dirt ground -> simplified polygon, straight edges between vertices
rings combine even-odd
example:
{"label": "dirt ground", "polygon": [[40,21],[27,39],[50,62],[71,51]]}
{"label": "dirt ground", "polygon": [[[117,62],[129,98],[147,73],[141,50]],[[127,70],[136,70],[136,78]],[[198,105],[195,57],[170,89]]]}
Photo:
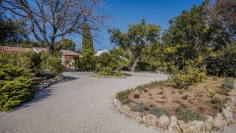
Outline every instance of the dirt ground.
{"label": "dirt ground", "polygon": [[[180,90],[175,87],[172,83],[164,83],[163,89],[162,89],[158,86],[152,88],[148,88],[144,91],[142,90],[134,89],[129,96],[129,97],[133,102],[129,102],[128,106],[132,108],[138,103],[142,102],[147,106],[152,108],[157,107],[165,108],[168,112],[168,116],[172,116],[173,115],[178,116],[178,114],[174,111],[178,107],[185,108],[190,108],[194,111],[204,116],[208,115],[212,115],[215,113],[220,112],[214,108],[212,102],[210,102],[214,99],[212,98],[217,97],[225,101],[226,100],[226,96],[217,92],[221,89],[221,87],[224,82],[224,78],[219,78],[215,82],[212,77],[208,77],[204,82],[194,85],[196,86],[191,86],[187,89]],[[137,96],[138,93],[139,97],[140,98],[135,98],[135,94]],[[210,95],[214,93],[215,94],[214,96]],[[144,112],[149,114],[149,111]],[[236,113],[236,109],[235,107],[235,111]]]}

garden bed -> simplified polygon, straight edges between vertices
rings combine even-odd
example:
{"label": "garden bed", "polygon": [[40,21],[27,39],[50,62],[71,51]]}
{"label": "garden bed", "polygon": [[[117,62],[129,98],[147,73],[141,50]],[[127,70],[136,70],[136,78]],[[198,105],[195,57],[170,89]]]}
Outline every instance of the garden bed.
{"label": "garden bed", "polygon": [[[173,129],[179,131],[188,132],[218,130],[223,127],[230,124],[230,123],[234,122],[233,118],[235,118],[235,108],[234,104],[236,97],[236,90],[231,86],[227,84],[224,78],[216,78],[208,77],[205,81],[194,86],[190,86],[184,89],[178,89],[173,83],[164,81],[157,81],[149,83],[150,84],[141,85],[135,88],[121,92],[117,93],[117,99],[113,100],[116,107],[121,113],[125,114],[129,117],[135,119],[136,122],[145,123],[150,126],[155,126],[172,131]],[[171,122],[173,125],[173,121],[175,121],[175,126],[170,126]],[[225,86],[230,86],[231,89],[226,88]]]}

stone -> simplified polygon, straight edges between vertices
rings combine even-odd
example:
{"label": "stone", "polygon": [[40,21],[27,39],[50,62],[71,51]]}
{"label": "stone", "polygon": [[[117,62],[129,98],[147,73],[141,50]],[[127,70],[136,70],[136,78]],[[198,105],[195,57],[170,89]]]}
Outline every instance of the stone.
{"label": "stone", "polygon": [[232,122],[234,122],[233,117],[233,113],[228,110],[224,108],[222,110],[223,116],[224,116],[226,120],[226,124],[228,124]]}
{"label": "stone", "polygon": [[213,127],[214,127],[218,129],[222,128],[222,127],[227,125],[225,120],[223,116],[221,115],[223,114],[217,113],[216,117],[214,118]]}
{"label": "stone", "polygon": [[206,116],[205,124],[206,130],[206,131],[210,131],[212,128],[214,120],[212,116]]}
{"label": "stone", "polygon": [[198,120],[191,121],[187,123],[183,122],[185,121],[179,120],[178,119],[178,124],[179,122],[180,128],[184,131],[182,132],[187,133],[192,132],[197,133],[203,130],[204,126],[204,122],[202,121],[196,121]]}
{"label": "stone", "polygon": [[158,120],[158,119],[155,115],[151,114],[149,114],[143,117],[143,122],[148,126],[157,126]]}
{"label": "stone", "polygon": [[203,121],[193,120],[195,121],[191,121],[190,124],[191,126],[190,127],[191,131],[196,133],[200,132],[203,128],[204,126],[204,122]]}
{"label": "stone", "polygon": [[117,99],[114,99],[113,104],[118,111],[122,106],[122,103]]}
{"label": "stone", "polygon": [[120,108],[120,112],[123,114],[128,115],[128,114],[130,110],[130,108],[126,105],[125,105]]}
{"label": "stone", "polygon": [[180,131],[180,129],[177,122],[178,122],[177,118],[175,116],[171,116],[170,119],[170,124],[168,125],[168,129],[170,132],[175,131]]}
{"label": "stone", "polygon": [[163,115],[159,118],[158,127],[163,129],[166,130],[167,130],[167,126],[169,125],[169,120],[168,116],[164,115]]}
{"label": "stone", "polygon": [[139,123],[143,122],[143,120],[142,116],[138,115],[137,114],[134,120],[135,122]]}

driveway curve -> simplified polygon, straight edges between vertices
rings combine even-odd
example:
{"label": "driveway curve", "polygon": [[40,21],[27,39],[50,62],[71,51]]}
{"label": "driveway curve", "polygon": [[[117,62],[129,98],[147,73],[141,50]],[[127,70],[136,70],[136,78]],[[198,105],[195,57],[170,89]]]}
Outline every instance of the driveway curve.
{"label": "driveway curve", "polygon": [[115,94],[120,91],[155,80],[166,80],[168,75],[151,73],[128,73],[131,75],[126,78],[113,79],[105,78],[96,78],[91,76],[91,73],[71,72],[66,72],[62,74],[66,77],[67,81],[62,83],[56,84],[37,93],[34,100],[8,113],[0,112],[0,132],[3,133],[153,133],[168,132],[152,127],[147,127],[143,124],[139,124],[127,118],[115,110],[112,104]]}

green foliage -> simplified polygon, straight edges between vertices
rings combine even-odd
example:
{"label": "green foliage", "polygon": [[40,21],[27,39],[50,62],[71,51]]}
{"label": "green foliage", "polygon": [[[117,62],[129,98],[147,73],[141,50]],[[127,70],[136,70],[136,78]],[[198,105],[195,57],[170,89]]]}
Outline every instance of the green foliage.
{"label": "green foliage", "polygon": [[225,109],[224,101],[221,99],[217,97],[213,97],[215,98],[210,102],[213,104],[214,104],[214,109],[215,109],[221,112],[224,107]]}
{"label": "green foliage", "polygon": [[40,47],[44,47],[42,43],[37,42],[30,40],[24,40],[20,42],[18,46],[19,47],[27,48]]}
{"label": "green foliage", "polygon": [[213,92],[209,92],[211,98],[212,96],[212,99],[215,95],[215,93]]}
{"label": "green foliage", "polygon": [[26,28],[26,23],[24,21],[18,20],[14,20],[7,17],[9,16],[0,11],[0,26],[1,24],[0,31],[0,45],[4,45],[2,44],[9,45],[16,45],[22,41],[23,39],[27,39],[28,38],[28,34]]}
{"label": "green foliage", "polygon": [[159,118],[163,115],[168,115],[168,114],[165,108],[156,107],[156,108],[151,109],[150,113],[155,115]]}
{"label": "green foliage", "polygon": [[117,98],[120,100],[127,98],[128,98],[128,97],[131,92],[128,88],[126,91],[122,91],[118,93],[117,94]]}
{"label": "green foliage", "polygon": [[23,103],[32,99],[34,95],[33,84],[33,80],[30,78],[32,75],[31,71],[29,69],[25,69],[7,64],[8,65],[0,65],[0,110],[6,111],[14,107],[18,106]]}
{"label": "green foliage", "polygon": [[40,62],[41,62],[40,55],[34,52],[24,52],[12,53],[8,52],[0,51],[0,64],[8,64],[21,67],[26,68],[31,68],[31,69],[35,68],[39,68]]}
{"label": "green foliage", "polygon": [[87,57],[77,58],[75,61],[75,67],[77,71],[94,71],[95,69],[95,60],[94,56],[85,56]]}
{"label": "green foliage", "polygon": [[112,43],[114,43],[122,48],[130,50],[134,56],[135,60],[133,63],[131,71],[134,71],[137,64],[142,56],[142,53],[145,47],[150,44],[158,42],[160,39],[160,35],[159,35],[161,30],[160,26],[158,26],[154,24],[146,24],[145,19],[142,19],[140,23],[138,24],[129,24],[127,33],[123,33],[118,29],[109,29],[108,31],[111,35],[110,39]]}
{"label": "green foliage", "polygon": [[63,50],[67,50],[74,51],[75,50],[75,46],[76,46],[75,42],[71,41],[73,40],[67,39],[63,39],[61,42],[61,40],[54,43],[53,48],[54,46],[54,49],[58,51]]}
{"label": "green foliage", "polygon": [[[57,54],[56,55],[52,55],[45,59],[41,62],[41,69],[46,70],[48,70],[54,74],[56,74],[56,75],[62,72],[63,65],[62,65],[61,61],[61,57],[58,57]],[[42,55],[41,58],[44,58],[44,55]]]}
{"label": "green foliage", "polygon": [[126,76],[123,74],[125,73],[118,72],[117,73],[116,71],[115,76],[120,77]]}
{"label": "green foliage", "polygon": [[188,109],[184,110],[180,109],[182,110],[176,109],[180,112],[179,115],[180,113],[180,118],[178,119],[185,121],[183,122],[187,122],[195,120],[204,121],[205,119],[203,116],[195,112],[191,109],[186,108]]}
{"label": "green foliage", "polygon": [[141,103],[138,103],[135,107],[131,109],[131,111],[138,112],[143,112],[146,106],[145,105],[143,102],[139,102]]}
{"label": "green foliage", "polygon": [[181,89],[193,84],[198,83],[206,79],[206,75],[204,69],[196,67],[199,65],[198,61],[190,60],[186,61],[182,69],[180,70],[175,70],[173,74],[172,74],[170,78],[176,85],[179,89]]}
{"label": "green foliage", "polygon": [[98,72],[99,75],[103,75],[108,76],[113,74],[113,72],[112,68],[108,67],[104,67],[103,66],[102,71]]}
{"label": "green foliage", "polygon": [[88,24],[86,22],[83,27],[82,38],[82,53],[83,57],[87,57],[89,58],[90,56],[94,56],[93,40],[91,35],[90,32],[90,28]]}

